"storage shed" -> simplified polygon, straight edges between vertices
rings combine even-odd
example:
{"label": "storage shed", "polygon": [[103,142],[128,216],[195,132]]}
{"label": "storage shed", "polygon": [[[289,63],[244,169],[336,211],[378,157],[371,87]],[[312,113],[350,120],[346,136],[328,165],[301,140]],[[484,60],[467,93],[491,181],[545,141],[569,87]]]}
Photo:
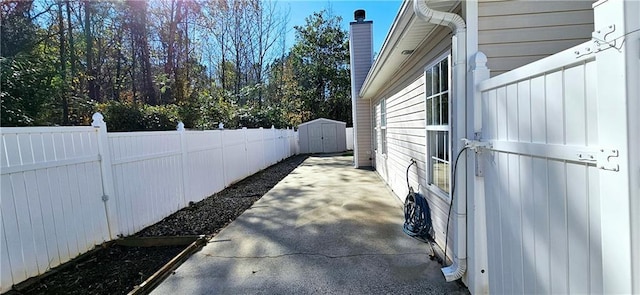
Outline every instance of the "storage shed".
{"label": "storage shed", "polygon": [[333,153],[346,151],[346,123],[339,121],[321,118],[303,123],[298,126],[299,138],[300,153]]}

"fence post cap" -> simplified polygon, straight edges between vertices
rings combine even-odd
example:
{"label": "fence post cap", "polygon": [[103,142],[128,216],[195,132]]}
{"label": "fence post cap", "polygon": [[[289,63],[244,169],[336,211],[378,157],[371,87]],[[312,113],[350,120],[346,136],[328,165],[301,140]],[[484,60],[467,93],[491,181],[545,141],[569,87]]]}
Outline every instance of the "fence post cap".
{"label": "fence post cap", "polygon": [[482,52],[478,50],[471,58],[470,62],[471,66],[471,70],[486,69],[487,69],[486,65],[488,60],[486,55]]}
{"label": "fence post cap", "polygon": [[273,126],[272,124],[271,129],[275,129],[274,124]]}
{"label": "fence post cap", "polygon": [[177,125],[177,130],[180,131],[185,131],[184,123],[181,121],[179,121]]}
{"label": "fence post cap", "polygon": [[104,117],[101,113],[97,112],[92,115],[92,123],[91,125],[95,127],[100,127],[105,125],[104,118]]}
{"label": "fence post cap", "polygon": [[224,129],[224,123],[220,122],[218,125],[218,129]]}

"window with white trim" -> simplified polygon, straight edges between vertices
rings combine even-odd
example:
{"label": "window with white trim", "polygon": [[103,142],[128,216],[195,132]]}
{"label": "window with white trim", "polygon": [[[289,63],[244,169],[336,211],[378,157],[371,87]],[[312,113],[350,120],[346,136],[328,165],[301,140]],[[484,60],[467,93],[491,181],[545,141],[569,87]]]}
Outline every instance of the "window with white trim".
{"label": "window with white trim", "polygon": [[380,114],[381,112],[380,119],[380,125],[381,133],[380,137],[381,141],[381,150],[382,154],[387,154],[387,135],[386,104],[385,99],[380,100]]}
{"label": "window with white trim", "polygon": [[375,105],[372,111],[372,120],[374,125],[373,128],[373,148],[376,153],[378,150],[378,134],[379,130],[378,126],[379,126],[377,119],[377,114],[379,107],[379,105]]}
{"label": "window with white trim", "polygon": [[427,150],[427,182],[430,187],[448,194],[450,190],[450,163],[451,159],[450,150],[450,126],[449,117],[450,61],[450,56],[446,56],[432,66],[428,67],[425,72],[426,116]]}

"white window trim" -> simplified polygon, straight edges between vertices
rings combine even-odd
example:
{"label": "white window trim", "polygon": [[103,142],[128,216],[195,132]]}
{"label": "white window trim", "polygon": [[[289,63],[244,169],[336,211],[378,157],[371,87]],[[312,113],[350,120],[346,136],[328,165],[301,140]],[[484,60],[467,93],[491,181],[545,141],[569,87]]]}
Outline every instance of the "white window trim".
{"label": "white window trim", "polygon": [[[386,158],[388,154],[387,127],[387,120],[386,103],[386,99],[384,98],[379,102],[380,108],[380,138],[381,142],[380,146],[381,154]],[[384,133],[383,135],[383,131],[384,129]]]}
{"label": "white window trim", "polygon": [[[453,97],[449,94],[448,113],[448,125],[428,125],[426,121],[427,119],[427,103],[426,88],[425,91],[425,138],[427,142],[429,140],[429,131],[449,131],[448,141],[447,146],[449,158],[449,169],[452,169],[452,162],[453,160],[451,154],[451,135],[452,125],[451,108],[450,108]],[[450,202],[451,198],[451,195],[434,184],[430,183],[431,174],[430,157],[429,142],[425,146],[425,161],[426,189],[431,193],[437,196],[446,202]],[[444,59],[448,59],[448,65],[449,69],[448,74],[448,92],[451,93],[452,81],[452,75],[451,54],[449,49],[447,51],[431,61],[423,70],[425,82],[425,88],[426,86],[426,71],[432,68],[437,64],[442,62]],[[449,178],[449,193],[451,190],[451,175]]]}
{"label": "white window trim", "polygon": [[378,139],[379,135],[378,136],[379,127],[377,121],[377,108],[378,104],[374,104],[372,110],[372,116],[373,130],[372,134],[373,148],[374,154],[377,154],[379,147],[378,143]]}

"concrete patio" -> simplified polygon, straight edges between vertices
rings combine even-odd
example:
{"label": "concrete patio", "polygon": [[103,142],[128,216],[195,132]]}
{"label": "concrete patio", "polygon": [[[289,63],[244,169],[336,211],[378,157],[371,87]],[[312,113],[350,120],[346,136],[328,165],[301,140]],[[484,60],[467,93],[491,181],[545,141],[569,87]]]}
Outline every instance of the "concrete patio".
{"label": "concrete patio", "polygon": [[428,258],[429,246],[405,235],[402,230],[403,216],[401,203],[389,190],[374,172],[351,168],[352,157],[346,156],[311,157],[284,179],[248,210],[211,240],[204,248],[190,258],[154,290],[152,294],[392,294],[468,294],[468,290],[456,283],[446,283],[440,271],[441,266]]}

